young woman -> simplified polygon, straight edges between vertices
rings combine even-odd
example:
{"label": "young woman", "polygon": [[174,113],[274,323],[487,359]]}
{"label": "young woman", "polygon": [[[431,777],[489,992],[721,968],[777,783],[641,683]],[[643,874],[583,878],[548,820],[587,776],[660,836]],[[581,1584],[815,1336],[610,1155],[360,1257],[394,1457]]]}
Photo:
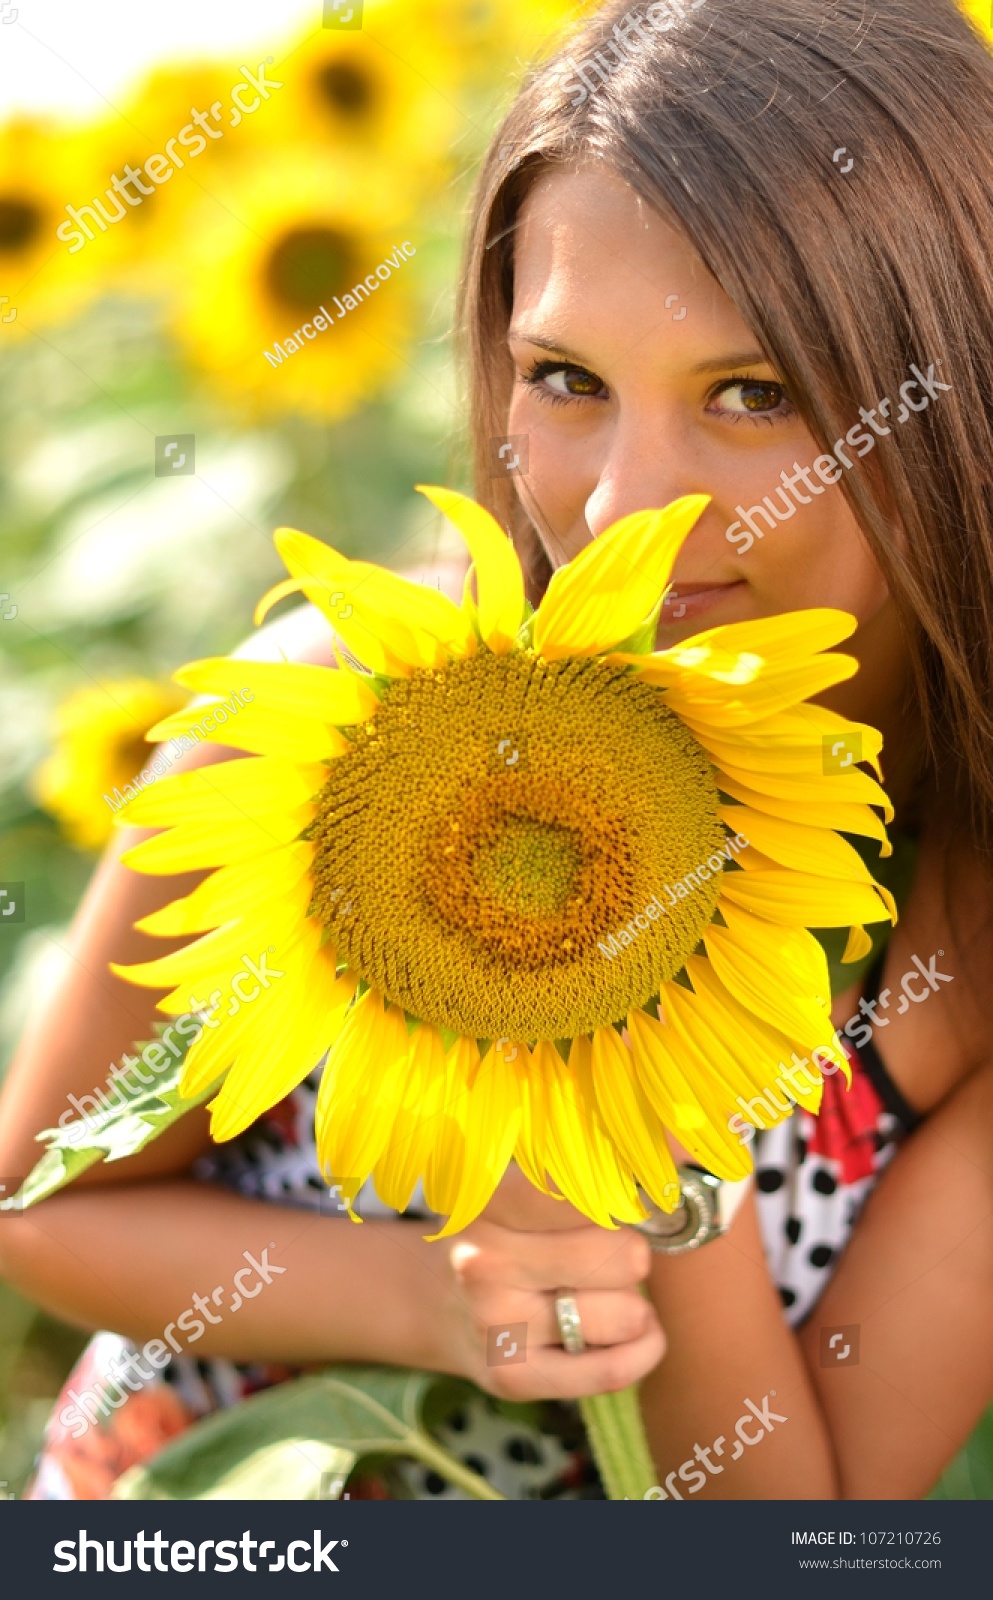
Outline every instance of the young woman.
{"label": "young woman", "polygon": [[[66,1389],[108,1397],[96,1421],[82,1427],[60,1399],[32,1493],[99,1498],[117,1473],[203,1412],[309,1364],[366,1360],[461,1374],[495,1397],[549,1402],[530,1429],[475,1405],[453,1420],[444,1438],[510,1495],[597,1493],[568,1401],[637,1382],[660,1483],[671,1498],[917,1498],[927,1493],[993,1395],[993,1056],[982,1018],[993,949],[993,507],[989,463],[993,456],[993,61],[947,0],[708,0],[631,12],[626,1],[605,5],[525,87],[495,139],[479,183],[462,296],[480,492],[527,553],[534,600],[552,571],[624,513],[702,491],[713,499],[680,553],[658,640],[668,645],[708,626],[820,605],[854,613],[860,673],[822,702],[884,731],[887,786],[895,802],[902,917],[885,948],[839,974],[833,1017],[851,1041],[853,1088],[832,1078],[818,1119],[801,1112],[753,1142],[757,1179],[726,1234],[686,1254],[653,1253],[637,1229],[608,1234],[532,1189],[513,1168],[480,1219],[452,1242],[425,1244],[422,1225],[370,1203],[361,1229],[328,1210],[310,1133],[316,1077],[229,1148],[211,1149],[199,1110],[129,1163],[102,1168],[0,1232],[3,1271],[27,1294],[64,1317],[141,1342],[156,1337],[263,1247],[282,1273],[232,1315],[207,1319],[160,1379],[109,1389],[109,1358],[122,1339],[103,1334]],[[0,1171],[25,1172],[35,1159],[33,1139],[151,1028],[140,992],[107,976],[107,961],[134,962],[167,949],[130,926],[193,882],[135,876],[109,855],[79,914],[71,973],[25,1043],[4,1091]],[[259,636],[245,651],[332,662],[323,623],[305,608]],[[486,1329],[527,1324],[527,1361],[490,1365]],[[562,1291],[573,1296],[588,1348],[565,1351],[553,1307]],[[490,477],[503,438],[525,436],[528,457],[502,479]],[[412,1471],[407,1488],[426,1496],[444,1486]]]}

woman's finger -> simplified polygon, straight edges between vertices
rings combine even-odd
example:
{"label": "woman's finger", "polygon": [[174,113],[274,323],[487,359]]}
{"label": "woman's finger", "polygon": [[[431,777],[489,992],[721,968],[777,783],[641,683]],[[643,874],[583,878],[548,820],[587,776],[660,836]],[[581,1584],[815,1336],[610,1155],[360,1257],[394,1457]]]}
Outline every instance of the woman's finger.
{"label": "woman's finger", "polygon": [[[582,1336],[588,1346],[604,1346],[626,1343],[640,1338],[656,1317],[651,1303],[635,1290],[620,1291],[614,1290],[562,1290],[574,1300],[579,1317]],[[542,1296],[541,1308],[528,1324],[528,1345],[564,1348],[555,1312],[555,1295]]]}
{"label": "woman's finger", "polygon": [[618,1391],[642,1379],[659,1364],[665,1353],[665,1337],[655,1317],[639,1338],[622,1344],[590,1348],[584,1352],[572,1354],[551,1346],[528,1347],[526,1360],[498,1368],[489,1365],[475,1380],[490,1392],[510,1400],[565,1400]]}

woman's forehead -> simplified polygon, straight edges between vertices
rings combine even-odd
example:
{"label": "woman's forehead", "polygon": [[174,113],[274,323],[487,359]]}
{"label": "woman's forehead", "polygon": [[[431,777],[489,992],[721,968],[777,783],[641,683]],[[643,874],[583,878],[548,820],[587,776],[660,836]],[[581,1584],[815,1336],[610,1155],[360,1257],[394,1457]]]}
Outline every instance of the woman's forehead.
{"label": "woman's forehead", "polygon": [[514,238],[514,306],[511,334],[571,354],[578,335],[615,332],[629,346],[634,326],[664,336],[678,318],[682,335],[692,330],[700,340],[733,340],[735,350],[753,350],[755,342],[736,307],[709,271],[686,235],[651,208],[622,178],[600,164],[542,173],[523,203]]}

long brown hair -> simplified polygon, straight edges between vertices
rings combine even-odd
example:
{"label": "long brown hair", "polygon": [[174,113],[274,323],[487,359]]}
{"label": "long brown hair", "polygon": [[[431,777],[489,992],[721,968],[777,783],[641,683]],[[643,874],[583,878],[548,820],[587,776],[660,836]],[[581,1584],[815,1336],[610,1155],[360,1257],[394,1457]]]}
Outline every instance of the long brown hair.
{"label": "long brown hair", "polygon": [[525,83],[492,143],[477,186],[460,292],[459,329],[467,369],[477,495],[516,538],[536,599],[548,578],[547,558],[507,479],[490,476],[490,441],[504,433],[513,372],[505,341],[512,301],[514,228],[536,174],[578,160],[602,161],[688,237],[774,363],[814,437],[826,452],[856,421],[860,408],[897,394],[913,363],[953,387],[843,476],[843,488],[903,615],[940,808],[982,848],[993,841],[993,57],[950,0],[710,0],[667,9],[675,25],[618,46],[613,29],[633,13],[644,23],[647,8],[609,0]]}

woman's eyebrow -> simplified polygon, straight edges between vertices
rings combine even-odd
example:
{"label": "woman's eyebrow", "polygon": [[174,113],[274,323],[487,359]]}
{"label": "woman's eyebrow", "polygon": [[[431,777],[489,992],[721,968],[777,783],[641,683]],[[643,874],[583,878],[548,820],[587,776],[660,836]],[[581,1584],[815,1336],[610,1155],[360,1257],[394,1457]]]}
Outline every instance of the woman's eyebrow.
{"label": "woman's eyebrow", "polygon": [[[762,350],[751,349],[746,351],[730,353],[702,361],[690,369],[693,376],[735,369],[772,365]],[[530,332],[524,326],[510,326],[507,333],[508,340],[519,340],[561,356],[581,366],[590,364],[584,358],[556,340]]]}
{"label": "woman's eyebrow", "polygon": [[772,365],[763,351],[754,350],[734,353],[703,361],[690,370],[695,375],[735,368]]}
{"label": "woman's eyebrow", "polygon": [[525,327],[511,326],[507,332],[507,340],[517,340],[528,343],[537,347],[565,357],[569,360],[573,360],[580,365],[585,364],[579,356],[572,352],[564,345],[552,339],[543,337],[536,333],[529,332]]}

